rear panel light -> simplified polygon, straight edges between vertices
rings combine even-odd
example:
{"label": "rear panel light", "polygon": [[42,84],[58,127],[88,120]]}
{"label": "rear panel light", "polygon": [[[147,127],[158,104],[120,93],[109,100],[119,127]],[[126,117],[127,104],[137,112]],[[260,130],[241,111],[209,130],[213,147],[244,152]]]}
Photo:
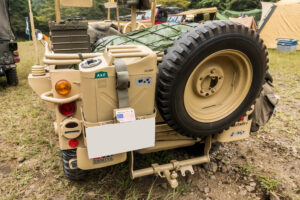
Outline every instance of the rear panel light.
{"label": "rear panel light", "polygon": [[74,114],[76,111],[76,102],[70,102],[72,103],[61,104],[59,105],[59,109],[60,113],[66,116],[70,116]]}

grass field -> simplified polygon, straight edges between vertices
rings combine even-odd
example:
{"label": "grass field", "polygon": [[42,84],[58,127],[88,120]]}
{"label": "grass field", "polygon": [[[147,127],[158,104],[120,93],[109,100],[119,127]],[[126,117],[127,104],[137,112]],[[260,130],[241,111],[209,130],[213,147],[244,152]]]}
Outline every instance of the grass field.
{"label": "grass field", "polygon": [[[63,175],[58,142],[54,133],[53,122],[55,118],[54,114],[39,98],[31,89],[27,82],[27,77],[30,72],[34,59],[33,46],[31,42],[21,42],[19,46],[21,58],[21,62],[18,66],[18,72],[20,83],[18,87],[7,87],[5,78],[0,78],[0,106],[1,110],[0,121],[0,199],[198,199],[202,192],[197,190],[197,181],[191,182],[181,179],[180,186],[175,190],[163,187],[163,181],[153,176],[142,178],[132,181],[129,176],[127,163],[94,171],[86,182],[71,182],[65,179]],[[294,147],[300,152],[300,115],[300,52],[294,53],[281,53],[271,49],[269,53],[270,63],[270,72],[274,76],[276,92],[281,96],[281,102],[277,114],[266,127],[259,132],[263,135],[272,135],[277,140]],[[263,172],[265,176],[270,176],[277,180],[284,182],[286,178],[270,170]],[[148,159],[156,158],[169,160],[170,155],[167,153],[156,155],[147,156]],[[300,187],[296,184],[296,189],[286,190],[291,192],[291,196],[296,199]],[[186,197],[187,193],[195,195],[190,198]],[[254,136],[254,140],[260,141],[260,137]],[[42,48],[40,44],[40,53],[42,58]],[[300,162],[291,162],[292,166]],[[262,165],[269,165],[266,160]],[[257,170],[253,166],[251,172]],[[296,174],[294,181],[300,176]],[[259,154],[254,158],[259,160]],[[258,197],[264,199],[263,195]]]}

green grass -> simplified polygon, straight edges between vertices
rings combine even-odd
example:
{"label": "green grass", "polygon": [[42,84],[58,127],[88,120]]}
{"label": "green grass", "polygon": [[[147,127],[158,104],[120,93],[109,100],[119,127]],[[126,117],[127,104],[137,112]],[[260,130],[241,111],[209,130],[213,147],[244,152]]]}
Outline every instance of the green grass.
{"label": "green grass", "polygon": [[[189,186],[180,181],[180,186],[175,190],[170,189],[165,190],[158,186],[164,180],[158,179],[152,176],[142,178],[132,181],[129,177],[128,167],[127,163],[94,171],[86,182],[70,182],[63,177],[60,154],[57,138],[54,133],[53,122],[55,119],[55,115],[37,95],[32,91],[27,82],[27,77],[30,72],[34,59],[33,46],[31,42],[21,42],[19,44],[21,63],[17,66],[20,83],[18,87],[7,87],[5,78],[0,78],[0,105],[1,109],[0,122],[0,166],[7,166],[11,169],[9,173],[4,175],[0,173],[0,199],[20,199],[24,198],[33,199],[56,199],[62,197],[69,199],[92,199],[87,193],[94,192],[94,198],[101,199],[177,199],[181,194],[189,191]],[[300,52],[294,53],[281,53],[271,50],[270,53],[270,72],[274,75],[276,91],[281,97],[280,108],[279,112],[264,130],[267,132],[278,132],[287,136],[287,138],[299,144],[297,133],[299,133],[300,129],[298,124],[300,119],[297,109],[291,106],[300,101]],[[140,158],[140,162],[137,167],[148,167],[150,162],[157,162],[161,164],[169,161],[173,158],[167,153],[153,154]],[[261,177],[261,182],[262,186],[269,190],[274,189],[276,183],[271,179]],[[24,156],[25,160],[23,163],[18,163],[17,159]],[[245,172],[248,173],[253,170],[245,166]],[[39,44],[41,57],[42,53],[43,47]]]}
{"label": "green grass", "polygon": [[272,190],[276,189],[277,185],[278,185],[278,181],[274,179],[270,178],[266,176],[258,176],[257,179],[263,188],[269,191],[274,191]]}

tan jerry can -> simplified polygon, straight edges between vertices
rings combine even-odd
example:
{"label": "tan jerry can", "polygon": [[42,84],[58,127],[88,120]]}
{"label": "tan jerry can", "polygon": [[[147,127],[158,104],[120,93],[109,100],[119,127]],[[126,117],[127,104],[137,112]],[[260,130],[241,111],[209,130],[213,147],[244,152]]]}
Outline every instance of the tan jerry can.
{"label": "tan jerry can", "polygon": [[[147,47],[141,46],[114,46],[112,47],[107,47],[106,50],[102,56],[90,61],[91,64],[88,67],[84,67],[80,64],[81,91],[83,104],[83,112],[84,120],[88,122],[100,122],[113,120],[113,110],[118,108],[118,102],[116,86],[116,70],[113,64],[115,59],[121,59],[126,63],[126,67],[129,74],[129,80],[130,82],[128,90],[130,108],[134,108],[136,116],[140,116],[153,114],[155,107],[155,91],[157,67],[157,58],[155,53]],[[97,63],[96,59],[100,59],[100,62]]]}

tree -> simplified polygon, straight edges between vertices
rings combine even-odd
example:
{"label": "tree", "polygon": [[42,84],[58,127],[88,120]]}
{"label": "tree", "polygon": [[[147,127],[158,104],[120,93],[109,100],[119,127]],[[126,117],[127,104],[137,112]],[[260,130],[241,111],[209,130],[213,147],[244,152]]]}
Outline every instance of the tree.
{"label": "tree", "polygon": [[157,0],[157,4],[161,4],[165,7],[178,7],[187,8],[191,2],[190,0]]}
{"label": "tree", "polygon": [[231,0],[233,1],[229,2],[228,6],[227,6],[229,10],[242,11],[250,10],[258,8],[259,8],[260,10],[261,6],[260,0]]}
{"label": "tree", "polygon": [[29,16],[28,15],[28,2],[25,0],[10,0],[9,3],[9,8],[11,25],[14,33],[16,37],[26,38],[25,30],[26,28],[25,17]]}

